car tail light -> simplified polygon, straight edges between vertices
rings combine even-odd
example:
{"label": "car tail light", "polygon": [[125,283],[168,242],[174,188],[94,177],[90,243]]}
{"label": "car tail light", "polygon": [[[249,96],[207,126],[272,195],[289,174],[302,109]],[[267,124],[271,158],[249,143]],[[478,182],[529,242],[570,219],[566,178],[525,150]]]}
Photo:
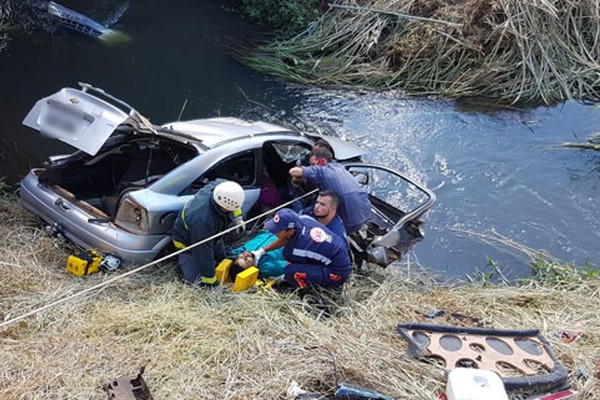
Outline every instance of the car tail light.
{"label": "car tail light", "polygon": [[149,223],[147,210],[129,198],[125,198],[121,203],[116,216],[114,223],[123,229],[136,234],[149,234]]}

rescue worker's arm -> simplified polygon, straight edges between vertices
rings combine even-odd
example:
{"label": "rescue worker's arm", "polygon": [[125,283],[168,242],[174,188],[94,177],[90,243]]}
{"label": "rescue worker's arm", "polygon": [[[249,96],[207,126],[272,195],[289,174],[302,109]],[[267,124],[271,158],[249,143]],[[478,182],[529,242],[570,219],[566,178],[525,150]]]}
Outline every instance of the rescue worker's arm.
{"label": "rescue worker's arm", "polygon": [[262,249],[266,252],[278,249],[286,245],[289,240],[285,238],[281,238],[277,237],[274,241],[270,243]]}
{"label": "rescue worker's arm", "polygon": [[279,237],[264,247],[251,252],[252,253],[254,258],[255,264],[259,264],[258,263],[260,259],[266,252],[278,249],[286,245],[289,240],[290,239],[284,238],[279,238]]}

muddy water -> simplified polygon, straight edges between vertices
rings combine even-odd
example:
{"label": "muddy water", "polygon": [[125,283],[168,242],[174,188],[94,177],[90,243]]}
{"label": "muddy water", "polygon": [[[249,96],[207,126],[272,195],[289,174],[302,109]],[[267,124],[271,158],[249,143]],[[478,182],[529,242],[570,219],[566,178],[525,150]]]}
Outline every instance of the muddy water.
{"label": "muddy water", "polygon": [[[89,82],[129,102],[156,123],[174,120],[181,114],[183,119],[221,115],[249,115],[270,118],[274,116],[304,121],[336,132],[369,149],[366,160],[403,170],[435,190],[439,201],[425,219],[425,240],[417,245],[408,259],[450,276],[472,274],[476,269],[489,270],[488,257],[501,265],[510,279],[529,274],[527,260],[510,246],[512,241],[537,249],[546,249],[555,256],[568,261],[600,263],[596,249],[600,243],[600,214],[598,203],[600,188],[600,154],[558,147],[562,141],[584,138],[600,129],[600,110],[571,102],[552,108],[492,111],[463,106],[452,101],[425,99],[406,99],[394,93],[360,93],[300,87],[271,80],[240,66],[227,55],[227,45],[256,34],[256,29],[223,10],[220,2],[183,0],[146,0],[126,2],[112,1],[95,2],[93,10],[80,9],[101,22],[122,14],[115,26],[133,38],[130,43],[112,46],[76,33],[57,30],[51,34],[46,31],[16,40],[0,60],[0,175],[12,181],[19,180],[30,166],[39,164],[50,154],[69,150],[62,145],[39,137],[19,124],[36,99],[66,86],[75,86],[77,81]],[[65,0],[64,5],[77,9],[79,2]]]}

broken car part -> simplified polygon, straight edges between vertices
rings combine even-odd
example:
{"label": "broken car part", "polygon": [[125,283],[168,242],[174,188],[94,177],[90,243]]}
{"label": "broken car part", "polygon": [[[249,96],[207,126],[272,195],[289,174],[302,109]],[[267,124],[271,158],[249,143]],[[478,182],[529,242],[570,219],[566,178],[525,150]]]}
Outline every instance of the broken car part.
{"label": "broken car part", "polygon": [[127,376],[112,380],[103,386],[104,390],[107,392],[109,400],[153,400],[146,383],[143,378],[144,366],[136,376]]}
{"label": "broken car part", "polygon": [[552,351],[548,342],[538,330],[501,330],[482,328],[472,328],[412,323],[398,325],[397,330],[409,343],[408,354],[414,357],[424,357],[432,361],[437,361],[448,371],[458,367],[485,369],[496,372],[501,378],[507,391],[521,389],[542,391],[549,390],[565,384],[569,374],[559,363]]}

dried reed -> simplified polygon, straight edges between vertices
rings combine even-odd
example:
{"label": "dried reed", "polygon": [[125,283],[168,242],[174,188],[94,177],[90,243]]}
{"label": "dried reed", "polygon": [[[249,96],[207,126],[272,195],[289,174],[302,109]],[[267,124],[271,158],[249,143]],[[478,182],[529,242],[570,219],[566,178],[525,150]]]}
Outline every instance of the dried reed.
{"label": "dried reed", "polygon": [[330,4],[329,11],[297,37],[260,46],[250,56],[238,55],[249,65],[266,73],[310,84],[373,89],[401,89],[407,94],[436,94],[451,97],[488,97],[500,103],[542,102],[548,104],[568,99],[580,99],[596,101],[600,98],[600,8],[595,0],[460,0],[450,1],[398,0],[394,1],[348,0],[338,4]]}

